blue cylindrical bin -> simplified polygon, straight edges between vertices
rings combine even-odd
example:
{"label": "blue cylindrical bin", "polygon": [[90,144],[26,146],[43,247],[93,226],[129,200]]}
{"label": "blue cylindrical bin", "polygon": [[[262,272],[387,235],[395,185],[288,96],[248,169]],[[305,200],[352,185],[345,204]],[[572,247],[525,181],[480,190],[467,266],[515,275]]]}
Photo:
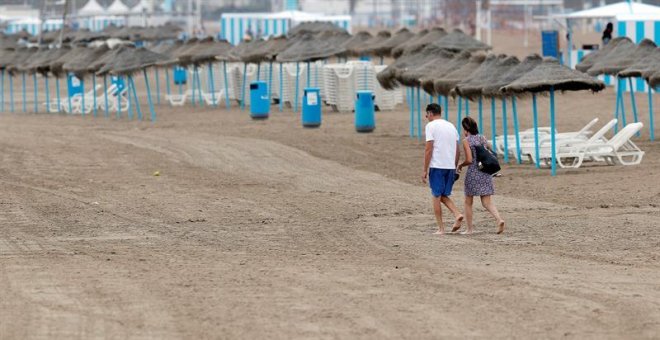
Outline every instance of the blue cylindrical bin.
{"label": "blue cylindrical bin", "polygon": [[267,83],[264,81],[256,81],[251,83],[250,84],[250,116],[254,119],[264,119],[268,118],[270,107],[270,102],[269,100]]}
{"label": "blue cylindrical bin", "polygon": [[302,123],[304,127],[319,127],[321,124],[321,105],[320,88],[305,88],[304,91],[303,101],[302,116]]}
{"label": "blue cylindrical bin", "polygon": [[174,84],[179,85],[181,85],[186,84],[187,80],[187,75],[186,71],[183,67],[177,66],[174,69],[173,74]]}
{"label": "blue cylindrical bin", "polygon": [[375,128],[375,113],[374,100],[375,98],[372,91],[357,91],[357,99],[355,103],[355,127],[358,132],[372,132]]}

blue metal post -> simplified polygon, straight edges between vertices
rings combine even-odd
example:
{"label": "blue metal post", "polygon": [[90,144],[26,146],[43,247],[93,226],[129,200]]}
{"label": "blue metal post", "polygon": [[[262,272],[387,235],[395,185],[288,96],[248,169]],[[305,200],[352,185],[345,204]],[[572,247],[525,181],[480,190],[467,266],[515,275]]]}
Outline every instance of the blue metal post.
{"label": "blue metal post", "polygon": [[414,137],[415,130],[414,129],[414,104],[412,92],[412,88],[406,88],[407,100],[409,108],[410,114],[410,138]]}
{"label": "blue metal post", "polygon": [[554,88],[551,87],[550,92],[550,109],[551,131],[550,129],[551,137],[551,162],[552,162],[551,166],[552,176],[556,176],[556,147],[555,124],[555,107]]}
{"label": "blue metal post", "polygon": [[[637,109],[633,86],[633,81],[632,77],[628,77],[629,83],[629,87],[631,102],[633,113],[633,118],[635,123],[639,122],[638,121]],[[640,132],[637,132],[636,136],[640,136]]]}
{"label": "blue metal post", "polygon": [[519,124],[518,119],[517,104],[516,97],[512,97],[512,105],[513,115],[514,125],[514,129],[516,148],[516,154],[517,164],[521,164],[522,161],[521,156],[521,147],[519,131]]}
{"label": "blue metal post", "polygon": [[3,69],[1,70],[0,71],[0,80],[1,78],[0,87],[0,112],[4,112],[5,108],[4,91],[4,82],[5,70]]}
{"label": "blue metal post", "polygon": [[450,120],[449,113],[449,100],[448,96],[445,96],[444,99],[445,105],[444,109],[445,113],[445,118],[448,122]]}
{"label": "blue metal post", "polygon": [[25,72],[22,72],[22,107],[24,114],[27,110],[26,105],[26,85]]}
{"label": "blue metal post", "polygon": [[300,63],[296,62],[296,72],[295,91],[295,101],[294,112],[297,112],[298,107],[299,91],[299,64]]}
{"label": "blue metal post", "polygon": [[214,106],[217,107],[217,104],[215,96],[214,79],[213,71],[211,62],[210,61],[208,65],[209,69],[210,87],[210,88],[212,100]]}
{"label": "blue metal post", "polygon": [[533,102],[533,115],[534,133],[535,153],[536,165],[535,163],[536,168],[540,168],[540,159],[539,140],[538,121],[538,117],[537,98],[535,93],[534,93],[532,98]]}
{"label": "blue metal post", "polygon": [[506,99],[502,98],[502,103],[503,125],[503,133],[504,139],[503,137],[504,155],[504,162],[509,163],[508,137],[508,132],[507,111],[507,104]]}
{"label": "blue metal post", "polygon": [[157,101],[156,101],[159,106],[160,104],[160,89],[159,72],[157,67],[154,67],[155,79],[155,84]]}
{"label": "blue metal post", "polygon": [[650,135],[650,140],[654,142],[654,120],[653,103],[653,99],[652,92],[653,90],[649,84],[648,92],[649,108],[649,115]]}
{"label": "blue metal post", "polygon": [[127,83],[128,103],[127,116],[129,120],[132,120],[133,116],[134,110],[133,100],[131,98],[132,94],[131,90],[132,91],[131,77],[130,74],[127,78]]}
{"label": "blue metal post", "polygon": [[417,134],[418,140],[422,140],[422,130],[421,123],[422,125],[421,114],[421,93],[420,88],[417,88],[417,101],[418,105],[417,109]]}
{"label": "blue metal post", "polygon": [[483,131],[483,101],[481,95],[478,100],[478,117],[479,129]]}
{"label": "blue metal post", "polygon": [[[151,95],[149,82],[146,70],[146,69],[147,68],[143,69],[143,74],[145,78],[145,83],[147,91],[147,98],[149,106],[151,116],[151,120],[153,123],[156,119],[156,113],[155,113],[153,101]],[[140,119],[142,119],[141,116]]]}
{"label": "blue metal post", "polygon": [[85,98],[86,96],[84,82],[84,77],[82,77],[80,81],[81,81],[81,90],[82,88],[81,96],[82,94],[81,101],[81,106],[82,104],[81,112],[81,116],[84,117],[85,115]]}
{"label": "blue metal post", "polygon": [[272,73],[273,63],[274,62],[270,61],[269,66],[268,89],[268,97],[269,107],[272,101]]}
{"label": "blue metal post", "polygon": [[615,135],[618,131],[618,127],[621,120],[619,116],[620,112],[621,91],[621,84],[618,77],[617,76],[616,89],[616,102],[615,106],[614,119],[618,120],[614,127]]}
{"label": "blue metal post", "polygon": [[457,117],[457,123],[456,125],[459,138],[460,141],[461,137],[461,131],[462,129],[461,122],[463,110],[462,108],[463,98],[459,97],[458,98]]}
{"label": "blue metal post", "polygon": [[[116,118],[119,119],[121,118],[121,98],[119,90],[117,93],[116,100],[117,107],[116,110]],[[128,108],[126,109],[132,109],[132,105],[130,99],[131,92],[130,91],[130,83],[131,82],[127,81],[128,82],[127,86],[128,86],[127,90]],[[118,79],[121,84],[122,78],[122,76],[118,76]]]}
{"label": "blue metal post", "polygon": [[10,111],[13,113],[15,111],[14,102],[13,80],[13,75],[10,73],[9,72],[9,76],[10,94]]}
{"label": "blue metal post", "polygon": [[93,116],[96,117],[97,117],[97,104],[96,85],[96,78],[95,74],[92,74],[93,89]]}
{"label": "blue metal post", "polygon": [[45,89],[46,101],[46,112],[49,113],[50,113],[50,94],[49,87],[48,76],[46,73],[44,76]]}
{"label": "blue metal post", "polygon": [[627,121],[625,111],[625,107],[624,96],[623,92],[625,91],[625,80],[624,82],[620,81],[623,80],[617,77],[617,82],[620,86],[622,82],[623,84],[620,88],[619,94],[620,98],[619,103],[620,104],[622,123],[623,123],[622,127],[624,127],[627,125]]}
{"label": "blue metal post", "polygon": [[203,98],[201,82],[201,78],[199,74],[199,71],[197,66],[194,67],[194,72],[196,76],[197,85],[198,93],[198,98],[200,106],[201,107],[205,106],[204,105],[204,101]]}
{"label": "blue metal post", "polygon": [[306,74],[307,82],[307,87],[309,88],[311,85],[311,74],[310,63],[308,60],[307,65],[307,70]]}
{"label": "blue metal post", "polygon": [[57,104],[57,108],[58,112],[61,112],[61,108],[60,89],[60,80],[58,76],[56,76],[56,90]]}
{"label": "blue metal post", "polygon": [[[169,67],[167,67],[165,68],[166,84],[166,93],[168,97],[171,95],[171,88],[169,72]],[[170,105],[171,107],[171,103],[170,101]]]}
{"label": "blue metal post", "polygon": [[469,107],[469,102],[468,98],[465,98],[465,115],[466,117],[470,116]]}
{"label": "blue metal post", "polygon": [[260,75],[261,65],[259,61],[257,64],[257,71],[256,80],[259,81],[260,81]]}
{"label": "blue metal post", "polygon": [[284,97],[283,90],[283,64],[279,62],[279,111],[282,112],[283,110]]}
{"label": "blue metal post", "polygon": [[229,90],[228,81],[228,77],[226,65],[226,61],[223,61],[224,84],[225,88],[225,95],[226,105],[227,109],[230,109],[231,105],[230,100]]}
{"label": "blue metal post", "polygon": [[244,110],[245,108],[245,104],[247,80],[247,63],[244,63],[243,74],[243,79],[241,93],[241,110]]}
{"label": "blue metal post", "polygon": [[191,77],[192,93],[191,103],[193,107],[196,105],[196,89],[197,85],[196,80],[196,75],[195,68],[193,68],[192,76]]}
{"label": "blue metal post", "polygon": [[37,76],[36,72],[34,73],[33,73],[34,97],[34,112],[37,113],[38,113],[38,89]]}
{"label": "blue metal post", "polygon": [[132,76],[131,77],[130,75],[129,80],[131,84],[132,90],[134,96],[135,108],[138,114],[138,119],[141,120],[142,120],[142,114],[138,99],[135,86],[134,80]]}
{"label": "blue metal post", "polygon": [[491,96],[491,124],[492,144],[493,150],[496,150],[496,109],[495,98]]}
{"label": "blue metal post", "polygon": [[[108,118],[109,116],[109,106],[107,88],[108,88],[107,83],[107,75],[105,74],[103,75],[104,89],[104,101],[105,113],[105,117]],[[117,91],[117,96],[119,96],[119,91]]]}

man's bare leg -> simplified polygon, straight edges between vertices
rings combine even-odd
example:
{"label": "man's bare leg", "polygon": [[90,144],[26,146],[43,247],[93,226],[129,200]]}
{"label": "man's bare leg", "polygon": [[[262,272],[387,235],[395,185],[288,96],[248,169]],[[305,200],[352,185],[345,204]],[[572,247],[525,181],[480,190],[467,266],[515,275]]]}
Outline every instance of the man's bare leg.
{"label": "man's bare leg", "polygon": [[499,234],[503,233],[505,226],[505,221],[501,218],[497,209],[492,201],[491,196],[481,196],[481,199],[483,207],[489,211],[493,217],[495,217],[497,224],[498,229],[497,230],[497,234]]}
{"label": "man's bare leg", "polygon": [[435,232],[435,234],[443,235],[444,233],[444,227],[442,219],[442,213],[441,198],[439,197],[433,197],[433,205],[436,222],[438,227],[438,231]]}
{"label": "man's bare leg", "polygon": [[459,230],[464,217],[460,212],[451,199],[447,196],[442,196],[440,200],[453,214],[454,215],[455,221],[452,227],[452,232],[455,232]]}

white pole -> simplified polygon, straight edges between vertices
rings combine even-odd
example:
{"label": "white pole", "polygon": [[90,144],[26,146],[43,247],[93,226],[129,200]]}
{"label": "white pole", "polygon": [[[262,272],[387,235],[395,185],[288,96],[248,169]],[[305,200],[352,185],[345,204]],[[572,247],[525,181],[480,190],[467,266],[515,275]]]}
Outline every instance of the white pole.
{"label": "white pole", "polygon": [[193,0],[188,0],[188,30],[191,38],[194,34],[193,29],[194,24],[193,23]]}
{"label": "white pole", "polygon": [[524,27],[524,47],[528,47],[529,44],[528,39],[528,28],[529,30],[528,23],[528,9],[527,2],[525,2],[524,5],[524,23],[523,21]]}
{"label": "white pole", "polygon": [[492,4],[490,4],[488,10],[488,21],[487,40],[487,44],[492,46],[492,7],[491,9]]}
{"label": "white pole", "polygon": [[481,0],[477,0],[476,3],[476,15],[475,22],[476,20],[475,27],[475,39],[481,41],[481,12],[482,2]]}

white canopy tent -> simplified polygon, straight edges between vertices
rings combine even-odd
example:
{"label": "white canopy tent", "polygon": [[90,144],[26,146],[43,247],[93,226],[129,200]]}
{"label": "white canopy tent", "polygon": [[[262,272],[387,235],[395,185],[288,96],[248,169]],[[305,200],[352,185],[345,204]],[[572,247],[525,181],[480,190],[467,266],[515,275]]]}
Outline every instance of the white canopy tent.
{"label": "white canopy tent", "polygon": [[105,9],[104,7],[99,4],[96,0],[90,0],[78,11],[78,15],[84,15],[82,16],[104,14],[106,10]]}
{"label": "white canopy tent", "polygon": [[129,7],[124,4],[121,0],[115,0],[108,8],[107,10],[109,14],[116,15],[126,14],[130,12],[130,11]]}
{"label": "white canopy tent", "polygon": [[638,16],[660,14],[660,7],[636,2],[623,1],[618,3],[571,13],[569,14],[565,14],[555,15],[556,18],[575,19],[592,19],[611,18],[615,18],[620,15],[633,15]]}

